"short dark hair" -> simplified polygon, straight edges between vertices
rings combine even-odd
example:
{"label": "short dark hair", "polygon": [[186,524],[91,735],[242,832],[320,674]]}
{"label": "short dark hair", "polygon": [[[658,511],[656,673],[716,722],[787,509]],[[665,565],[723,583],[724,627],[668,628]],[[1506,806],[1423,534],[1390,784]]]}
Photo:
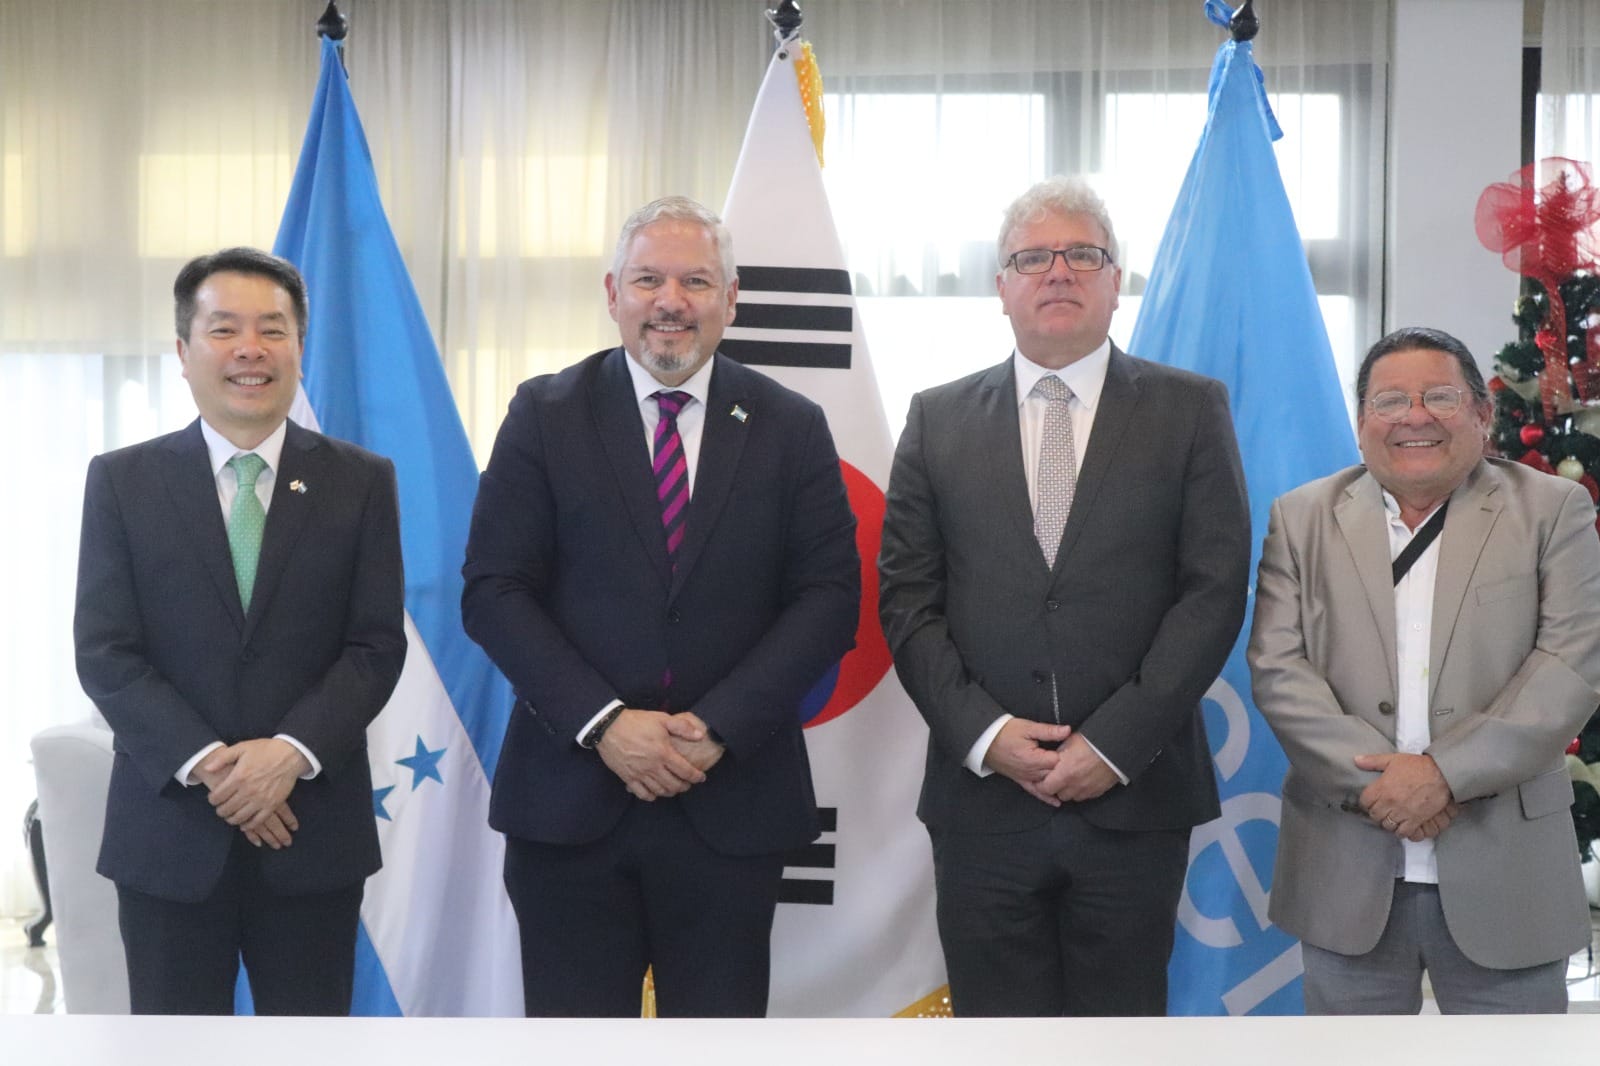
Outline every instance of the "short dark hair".
{"label": "short dark hair", "polygon": [[264,277],[272,281],[290,296],[296,319],[299,340],[303,346],[307,329],[308,299],[304,278],[292,263],[269,253],[251,247],[233,247],[191,259],[179,272],[174,283],[175,319],[178,338],[187,341],[196,311],[196,298],[199,287],[214,273],[229,272]]}
{"label": "short dark hair", "polygon": [[1419,350],[1439,351],[1450,355],[1458,362],[1463,377],[1474,400],[1478,402],[1488,402],[1490,393],[1474,358],[1463,342],[1444,331],[1426,327],[1404,327],[1388,333],[1369,349],[1358,371],[1356,382],[1356,398],[1359,405],[1364,403],[1373,366],[1384,356],[1404,351]]}

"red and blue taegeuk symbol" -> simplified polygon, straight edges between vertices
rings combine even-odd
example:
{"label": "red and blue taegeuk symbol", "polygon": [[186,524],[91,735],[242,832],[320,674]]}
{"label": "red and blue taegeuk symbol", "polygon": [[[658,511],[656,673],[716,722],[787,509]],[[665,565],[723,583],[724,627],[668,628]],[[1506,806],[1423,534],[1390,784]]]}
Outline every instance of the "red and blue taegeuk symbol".
{"label": "red and blue taegeuk symbol", "polygon": [[884,493],[874,482],[853,466],[841,460],[840,464],[850,506],[857,520],[856,538],[862,571],[862,594],[854,648],[815,685],[801,704],[801,717],[805,728],[811,728],[843,715],[875,689],[890,668],[891,658],[878,616],[878,588],[876,561],[880,547],[885,506]]}

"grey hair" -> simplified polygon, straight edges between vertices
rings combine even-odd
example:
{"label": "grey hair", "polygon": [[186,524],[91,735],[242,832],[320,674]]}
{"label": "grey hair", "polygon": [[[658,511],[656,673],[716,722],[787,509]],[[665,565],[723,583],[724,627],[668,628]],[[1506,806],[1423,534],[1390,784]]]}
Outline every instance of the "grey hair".
{"label": "grey hair", "polygon": [[1082,177],[1057,175],[1040,181],[1014,200],[1006,209],[997,240],[997,256],[1002,269],[1008,256],[1007,243],[1014,229],[1021,225],[1042,220],[1048,215],[1083,215],[1092,218],[1104,231],[1112,264],[1120,263],[1120,251],[1112,222],[1103,200]]}
{"label": "grey hair", "polygon": [[620,275],[632,240],[641,229],[658,221],[671,220],[700,225],[709,230],[717,247],[725,286],[736,280],[738,275],[731,233],[718,215],[695,200],[682,196],[668,196],[653,201],[634,211],[623,223],[616,245],[611,270],[613,276]]}

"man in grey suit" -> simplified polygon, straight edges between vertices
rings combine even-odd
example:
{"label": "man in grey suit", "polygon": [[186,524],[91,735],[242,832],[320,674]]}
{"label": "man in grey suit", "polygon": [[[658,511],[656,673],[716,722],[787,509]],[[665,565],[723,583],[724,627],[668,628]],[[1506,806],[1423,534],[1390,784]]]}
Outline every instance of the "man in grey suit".
{"label": "man in grey suit", "polygon": [[1384,337],[1369,351],[1357,376],[1358,430],[1364,464],[1307,484],[1275,501],[1261,561],[1250,652],[1255,700],[1289,755],[1270,918],[1303,941],[1306,1007],[1313,1013],[1416,1013],[1425,969],[1442,1013],[1563,1012],[1565,958],[1589,942],[1590,924],[1579,874],[1563,750],[1600,702],[1600,549],[1593,503],[1583,486],[1483,455],[1492,406],[1481,373],[1462,342],[1436,329],[1407,328]]}
{"label": "man in grey suit", "polygon": [[1199,704],[1235,641],[1244,613],[1250,538],[1245,487],[1224,387],[1212,379],[1132,358],[1107,339],[1121,279],[1113,227],[1102,202],[1081,180],[1057,178],[1036,185],[1009,207],[999,235],[997,288],[1017,342],[1012,356],[996,367],[920,394],[913,400],[891,473],[880,561],[881,615],[900,677],[931,729],[919,814],[931,833],[939,929],[957,1015],[1120,1015],[1165,1013],[1166,974],[1192,827],[1219,814],[1217,792]]}

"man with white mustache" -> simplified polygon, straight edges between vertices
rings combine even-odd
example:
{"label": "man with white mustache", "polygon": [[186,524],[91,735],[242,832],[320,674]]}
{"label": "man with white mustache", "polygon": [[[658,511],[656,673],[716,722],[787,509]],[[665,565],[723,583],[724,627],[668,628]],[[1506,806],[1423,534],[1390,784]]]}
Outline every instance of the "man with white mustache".
{"label": "man with white mustache", "polygon": [[519,387],[481,480],[466,555],[463,615],[467,630],[509,678],[517,696],[493,784],[490,824],[506,834],[505,880],[519,923],[528,1016],[639,1016],[642,977],[653,966],[659,1016],[761,1016],[768,1001],[770,938],[785,852],[813,841],[820,829],[801,727],[801,699],[853,644],[859,614],[860,566],[840,464],[820,407],[715,351],[735,312],[738,284],[731,238],[718,216],[685,197],[668,197],[640,208],[623,226],[605,288],[622,344]]}
{"label": "man with white mustache", "polygon": [[1269,916],[1303,943],[1306,1009],[1317,1014],[1417,1013],[1424,970],[1443,1013],[1565,1012],[1565,958],[1589,943],[1590,927],[1569,807],[1573,796],[1562,753],[1600,702],[1600,548],[1593,501],[1584,486],[1484,454],[1492,405],[1481,372],[1463,343],[1438,329],[1408,328],[1390,333],[1370,349],[1357,375],[1358,433],[1364,464],[1302,486],[1275,501],[1263,551],[1249,654],[1255,698],[1289,758]]}

